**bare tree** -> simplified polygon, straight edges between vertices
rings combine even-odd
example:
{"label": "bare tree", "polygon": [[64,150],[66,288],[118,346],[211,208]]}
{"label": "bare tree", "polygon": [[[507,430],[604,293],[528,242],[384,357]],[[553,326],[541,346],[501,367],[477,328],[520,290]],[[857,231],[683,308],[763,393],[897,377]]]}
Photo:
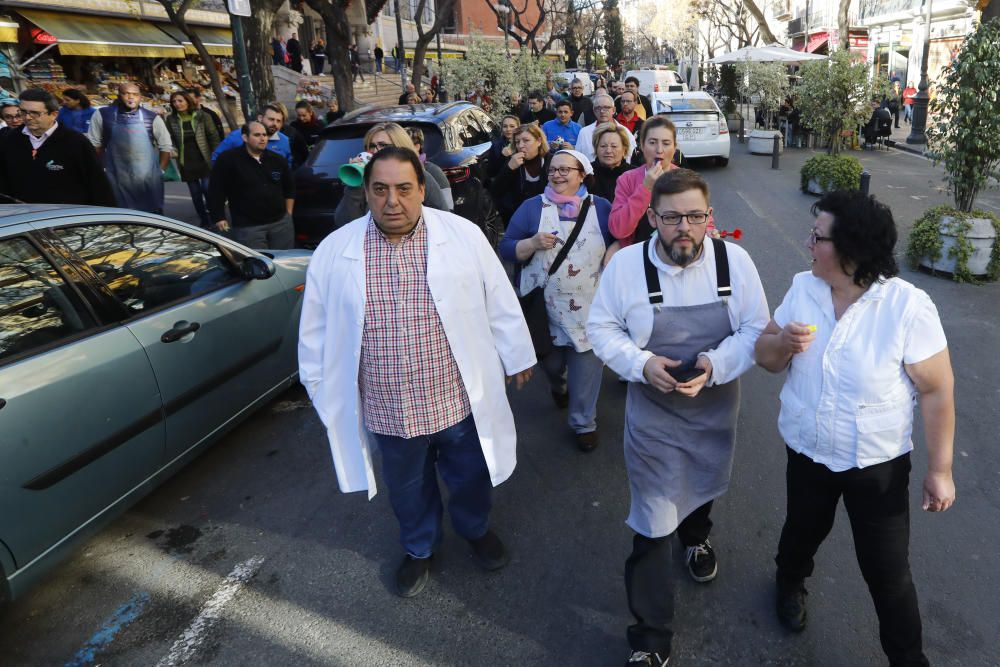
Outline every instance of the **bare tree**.
{"label": "bare tree", "polygon": [[214,58],[206,49],[200,36],[187,25],[186,18],[186,13],[198,0],[157,0],[164,8],[171,23],[183,33],[191,42],[198,54],[208,74],[211,87],[228,127],[232,130],[238,127],[235,117],[228,105],[222,87],[221,78]]}
{"label": "bare tree", "polygon": [[839,36],[839,49],[848,51],[850,42],[849,16],[850,6],[852,0],[840,0],[839,4],[837,17]]}
{"label": "bare tree", "polygon": [[756,21],[760,30],[761,37],[766,44],[771,44],[777,42],[777,40],[767,24],[766,18],[761,10],[754,0],[743,0],[747,9]]}
{"label": "bare tree", "polygon": [[336,96],[344,109],[353,109],[354,101],[353,79],[347,45],[352,43],[350,23],[347,13],[351,0],[304,0],[308,5],[321,16],[326,30],[327,56],[330,62]]}
{"label": "bare tree", "polygon": [[425,30],[423,23],[427,0],[419,0],[416,10],[414,20],[418,35],[414,49],[412,82],[419,94],[424,70],[424,62],[428,48],[432,40],[440,33],[451,18],[457,0],[437,0],[435,10],[434,22]]}
{"label": "bare tree", "polygon": [[278,11],[285,0],[251,0],[251,17],[243,19],[244,35],[251,84],[258,100],[263,103],[273,100],[275,96],[273,74],[271,70],[273,62],[270,51],[274,22]]}
{"label": "bare tree", "polygon": [[[519,48],[529,47],[534,55],[540,55],[546,52],[558,41],[563,41],[573,28],[580,12],[592,9],[599,4],[599,0],[584,0],[573,3],[572,11],[568,11],[567,0],[508,0],[509,19],[493,0],[483,0],[496,17],[498,27],[506,32]],[[528,7],[537,10],[537,19],[532,23],[528,16]],[[543,42],[542,37],[548,24],[548,36]]]}

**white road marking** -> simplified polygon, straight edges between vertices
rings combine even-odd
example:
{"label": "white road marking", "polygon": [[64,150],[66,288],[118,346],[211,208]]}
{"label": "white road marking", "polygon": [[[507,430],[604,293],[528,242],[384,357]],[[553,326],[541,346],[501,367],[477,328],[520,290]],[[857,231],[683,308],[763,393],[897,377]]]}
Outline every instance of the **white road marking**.
{"label": "white road marking", "polygon": [[157,667],[175,667],[182,664],[191,658],[204,640],[206,634],[221,616],[224,609],[242,588],[257,572],[264,561],[263,557],[255,556],[237,565],[207,602],[203,606],[199,614],[175,642],[167,655],[157,663]]}

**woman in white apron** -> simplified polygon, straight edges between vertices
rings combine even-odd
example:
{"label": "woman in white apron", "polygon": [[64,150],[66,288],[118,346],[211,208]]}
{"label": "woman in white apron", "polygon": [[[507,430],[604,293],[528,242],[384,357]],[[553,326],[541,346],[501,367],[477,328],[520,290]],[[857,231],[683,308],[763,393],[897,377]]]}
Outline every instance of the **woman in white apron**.
{"label": "woman in white apron", "polygon": [[[515,213],[500,245],[501,257],[517,264],[516,284],[521,297],[537,287],[543,287],[554,349],[541,360],[557,407],[569,409],[568,421],[581,451],[592,451],[598,444],[596,409],[603,372],[603,364],[594,354],[586,333],[586,324],[592,301],[597,289],[604,254],[612,239],[608,230],[609,201],[588,194],[586,182],[594,174],[590,162],[574,149],[554,153],[548,172],[548,183],[543,194],[527,199]],[[549,275],[550,269],[563,246],[568,243],[570,249],[555,272]]]}

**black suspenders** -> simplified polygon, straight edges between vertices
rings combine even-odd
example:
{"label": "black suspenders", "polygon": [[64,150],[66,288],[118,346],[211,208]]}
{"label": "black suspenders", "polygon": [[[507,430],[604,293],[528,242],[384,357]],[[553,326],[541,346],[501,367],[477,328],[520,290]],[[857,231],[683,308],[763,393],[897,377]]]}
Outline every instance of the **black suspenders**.
{"label": "black suspenders", "polygon": [[[711,238],[715,252],[715,263],[717,283],[717,295],[724,300],[731,296],[732,292],[728,257],[725,243],[721,239]],[[649,302],[654,305],[663,304],[663,297],[657,270],[649,258],[649,245],[656,242],[656,234],[643,244],[643,257],[645,276]]]}

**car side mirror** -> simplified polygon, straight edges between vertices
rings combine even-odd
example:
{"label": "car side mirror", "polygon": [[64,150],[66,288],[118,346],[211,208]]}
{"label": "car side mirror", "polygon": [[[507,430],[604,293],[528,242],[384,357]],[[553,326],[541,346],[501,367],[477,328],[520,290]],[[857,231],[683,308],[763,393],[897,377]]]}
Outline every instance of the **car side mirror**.
{"label": "car side mirror", "polygon": [[256,256],[251,256],[243,259],[240,265],[240,275],[245,280],[265,280],[273,276],[275,272],[275,265],[268,259]]}

